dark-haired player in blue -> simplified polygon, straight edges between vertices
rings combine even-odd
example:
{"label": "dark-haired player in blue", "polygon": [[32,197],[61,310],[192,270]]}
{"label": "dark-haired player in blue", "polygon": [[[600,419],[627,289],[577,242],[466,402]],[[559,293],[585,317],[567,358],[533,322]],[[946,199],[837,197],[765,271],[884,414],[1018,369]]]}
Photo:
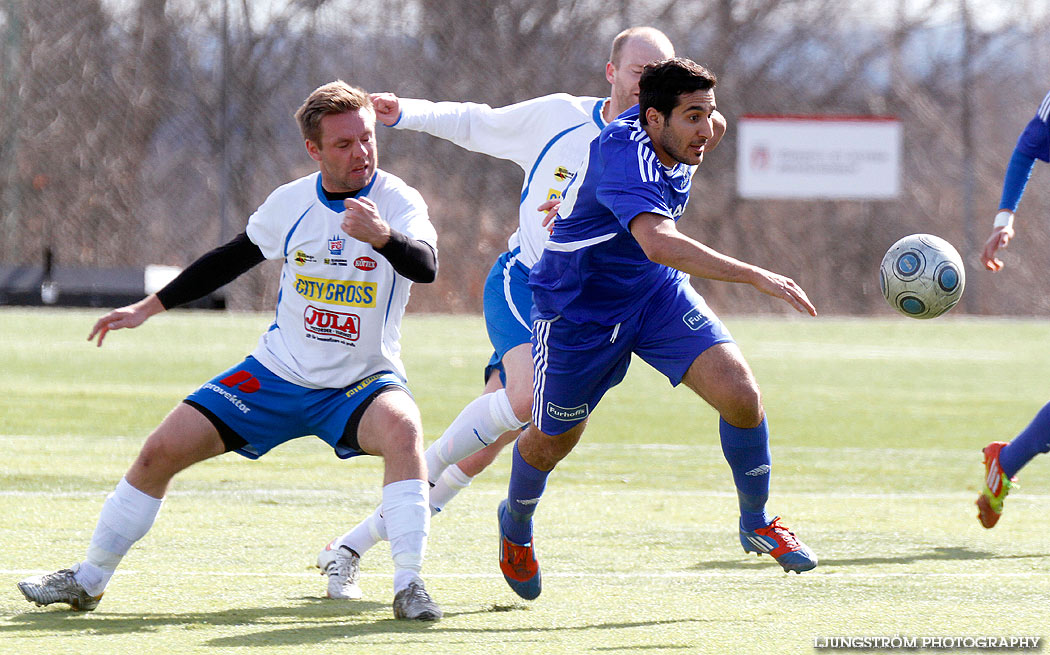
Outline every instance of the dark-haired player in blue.
{"label": "dark-haired player in blue", "polygon": [[[995,256],[1001,248],[1005,248],[1014,235],[1013,218],[1037,159],[1050,163],[1050,93],[1048,93],[1018,139],[1005,173],[999,211],[994,219],[993,230],[985,244],[980,258],[987,270],[998,271],[1003,268],[1003,262]],[[993,528],[1003,512],[1003,502],[1016,479],[1016,474],[1037,454],[1050,452],[1050,403],[1047,403],[1036,415],[1025,429],[1011,442],[994,441],[984,448],[985,481],[977,501],[980,522],[986,528]]]}
{"label": "dark-haired player in blue", "polygon": [[501,568],[508,583],[521,596],[530,600],[541,593],[540,574],[533,547],[532,516],[551,471],[579,441],[589,416],[605,393],[622,380],[634,353],[666,375],[673,385],[683,382],[719,412],[722,450],[732,469],[740,505],[740,539],[745,552],[770,553],[787,571],[806,571],[817,565],[817,556],[776,519],[766,515],[771,461],[768,430],[758,387],[751,370],[727,330],[689,283],[689,276],[752,284],[760,291],[784,300],[801,312],[817,314],[805,293],[793,280],[721,254],[680,233],[675,226],[687,203],[691,178],[713,133],[715,75],[690,60],[674,58],[646,66],[640,81],[639,106],[622,114],[591,143],[588,162],[571,182],[550,239],[532,272],[534,389],[532,425],[516,440],[508,498],[499,505]]}

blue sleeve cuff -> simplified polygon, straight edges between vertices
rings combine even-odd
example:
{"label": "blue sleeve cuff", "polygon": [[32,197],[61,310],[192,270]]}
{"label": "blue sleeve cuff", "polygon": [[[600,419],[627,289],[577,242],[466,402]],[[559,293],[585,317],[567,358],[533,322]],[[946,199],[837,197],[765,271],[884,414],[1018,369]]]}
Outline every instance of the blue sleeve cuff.
{"label": "blue sleeve cuff", "polygon": [[1006,209],[1015,212],[1032,172],[1035,162],[1034,158],[1015,149],[1009,162],[1004,178],[1002,194],[999,205],[999,209]]}

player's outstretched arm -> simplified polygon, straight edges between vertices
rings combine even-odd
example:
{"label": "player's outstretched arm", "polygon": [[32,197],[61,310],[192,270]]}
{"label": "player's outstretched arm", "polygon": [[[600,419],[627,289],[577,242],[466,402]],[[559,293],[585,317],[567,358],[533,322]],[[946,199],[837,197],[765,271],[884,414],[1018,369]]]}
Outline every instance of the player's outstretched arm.
{"label": "player's outstretched arm", "polygon": [[230,241],[202,255],[158,292],[134,304],[114,310],[97,321],[88,338],[89,342],[98,334],[97,346],[101,346],[106,333],[111,329],[132,328],[142,324],[150,316],[206,296],[266,259],[261,250],[243,232]]}
{"label": "player's outstretched arm", "polygon": [[815,316],[817,312],[804,290],[790,278],[726,256],[679,232],[673,220],[659,214],[643,213],[632,219],[629,225],[632,233],[650,260],[677,269],[693,276],[716,280],[750,284],[763,293],[782,299],[800,312]]}
{"label": "player's outstretched arm", "polygon": [[156,294],[151,295],[133,304],[113,310],[98,320],[94,325],[87,339],[91,342],[97,334],[97,348],[101,346],[108,331],[125,328],[135,328],[142,324],[150,317],[166,310]]}

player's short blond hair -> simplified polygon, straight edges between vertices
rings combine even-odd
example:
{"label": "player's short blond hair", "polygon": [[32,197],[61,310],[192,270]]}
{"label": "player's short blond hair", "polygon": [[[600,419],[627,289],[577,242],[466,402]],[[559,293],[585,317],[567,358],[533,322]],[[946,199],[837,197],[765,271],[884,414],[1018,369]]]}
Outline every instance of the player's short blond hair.
{"label": "player's short blond hair", "polygon": [[615,66],[619,66],[620,59],[622,51],[626,44],[630,39],[635,38],[646,41],[658,46],[664,46],[669,52],[674,53],[673,45],[670,40],[663,32],[656,28],[648,26],[636,26],[625,29],[613,39],[609,61]]}
{"label": "player's short blond hair", "polygon": [[370,97],[364,90],[349,85],[340,79],[321,86],[313,91],[295,113],[302,135],[306,139],[320,146],[321,142],[321,121],[326,115],[347,113],[366,108],[374,112]]}

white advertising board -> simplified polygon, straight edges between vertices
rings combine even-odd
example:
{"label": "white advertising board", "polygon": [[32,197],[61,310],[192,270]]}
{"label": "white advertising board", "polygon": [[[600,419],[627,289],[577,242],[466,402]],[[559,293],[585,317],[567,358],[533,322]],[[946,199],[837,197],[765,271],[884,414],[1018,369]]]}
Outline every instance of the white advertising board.
{"label": "white advertising board", "polygon": [[737,185],[739,196],[745,198],[820,199],[894,199],[900,193],[902,131],[900,121],[891,117],[869,116],[843,116],[743,115],[738,122]]}

